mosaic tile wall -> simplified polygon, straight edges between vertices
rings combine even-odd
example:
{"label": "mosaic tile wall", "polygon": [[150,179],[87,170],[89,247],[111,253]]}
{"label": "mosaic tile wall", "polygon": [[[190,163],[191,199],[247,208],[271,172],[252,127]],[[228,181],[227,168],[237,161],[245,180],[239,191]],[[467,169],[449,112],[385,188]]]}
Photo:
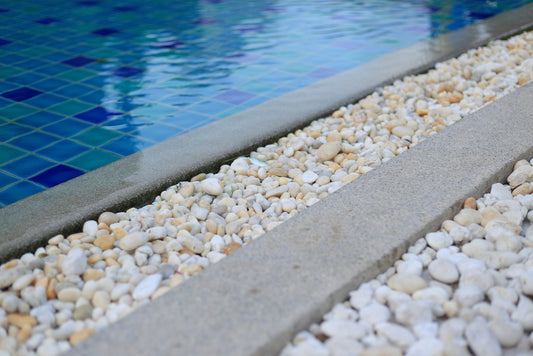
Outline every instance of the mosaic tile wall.
{"label": "mosaic tile wall", "polygon": [[0,207],[4,206],[105,165],[162,141],[376,58],[381,55],[522,5],[532,1],[408,1],[378,0],[369,2],[351,1],[321,1],[273,0],[257,1],[220,0],[190,1],[90,0],[69,2],[54,0],[15,0],[0,2]]}

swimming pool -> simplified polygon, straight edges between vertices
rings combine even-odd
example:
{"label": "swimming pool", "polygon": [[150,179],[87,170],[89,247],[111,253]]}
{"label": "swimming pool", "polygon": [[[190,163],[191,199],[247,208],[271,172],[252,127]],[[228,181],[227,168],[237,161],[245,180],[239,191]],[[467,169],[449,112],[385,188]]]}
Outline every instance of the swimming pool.
{"label": "swimming pool", "polygon": [[25,0],[0,5],[0,208],[117,160],[169,138],[191,130],[371,60],[383,54],[464,26],[532,1],[474,1],[464,4],[460,1],[374,1],[370,3],[354,1],[271,1],[255,2],[223,1],[117,1],[79,1],[67,6],[56,0]]}

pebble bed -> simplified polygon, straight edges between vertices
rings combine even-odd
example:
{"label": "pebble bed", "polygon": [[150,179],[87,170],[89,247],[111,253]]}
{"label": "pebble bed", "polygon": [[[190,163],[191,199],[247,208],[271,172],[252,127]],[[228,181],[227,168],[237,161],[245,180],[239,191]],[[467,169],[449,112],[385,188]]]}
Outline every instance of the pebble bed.
{"label": "pebble bed", "polygon": [[411,76],[380,89],[355,104],[340,108],[329,117],[317,120],[306,127],[250,154],[221,167],[218,173],[201,174],[166,190],[150,205],[121,212],[103,212],[96,221],[86,221],[82,231],[68,236],[58,235],[50,238],[47,245],[4,264],[0,268],[0,354],[56,355],[63,352],[158,296],[255,239],[355,179],[490,102],[533,80],[533,32],[527,32],[505,41],[495,41],[485,47],[471,50],[457,58],[438,64],[426,74]]}
{"label": "pebble bed", "polygon": [[487,356],[510,355],[533,355],[533,226],[532,161],[517,161],[506,186],[500,183],[493,184],[490,192],[479,199],[469,198],[464,202],[464,208],[451,220],[444,221],[439,231],[429,233],[418,241],[387,271],[351,292],[348,300],[333,307],[323,318],[321,324],[313,324],[308,331],[300,332],[282,352],[281,356],[400,355],[414,356],[427,355],[482,355]]}

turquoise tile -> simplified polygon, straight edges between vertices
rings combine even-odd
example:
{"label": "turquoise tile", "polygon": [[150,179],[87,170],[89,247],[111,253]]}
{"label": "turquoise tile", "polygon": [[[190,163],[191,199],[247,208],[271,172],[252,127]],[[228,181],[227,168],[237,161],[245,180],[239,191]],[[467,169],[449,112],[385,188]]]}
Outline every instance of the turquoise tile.
{"label": "turquoise tile", "polygon": [[110,130],[97,126],[95,126],[71,138],[83,144],[90,146],[96,147],[104,144],[122,135],[122,134],[115,131]]}
{"label": "turquoise tile", "polygon": [[106,165],[115,161],[121,158],[121,156],[105,151],[97,149],[93,149],[71,160],[66,162],[70,165],[76,168],[86,171],[91,171]]}
{"label": "turquoise tile", "polygon": [[26,151],[7,145],[3,143],[0,143],[0,165],[2,165],[26,154]]}

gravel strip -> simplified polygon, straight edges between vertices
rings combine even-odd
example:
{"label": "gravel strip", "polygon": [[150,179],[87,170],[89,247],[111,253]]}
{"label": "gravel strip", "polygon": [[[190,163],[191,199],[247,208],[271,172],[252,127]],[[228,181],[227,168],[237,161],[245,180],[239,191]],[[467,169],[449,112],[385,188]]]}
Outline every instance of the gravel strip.
{"label": "gravel strip", "polygon": [[444,221],[441,230],[429,233],[418,241],[387,271],[351,292],[348,300],[335,306],[325,315],[320,325],[314,323],[308,331],[300,332],[282,352],[281,356],[358,355],[405,355],[409,356],[430,355],[533,355],[533,231],[533,160],[529,162],[524,160],[516,162],[513,173],[507,178],[509,185],[493,184],[490,192],[479,199],[469,198],[465,201],[463,209],[451,220]]}
{"label": "gravel strip", "polygon": [[65,351],[140,306],[159,296],[209,265],[218,261],[349,182],[483,106],[531,80],[533,69],[533,33],[525,33],[505,41],[497,41],[440,64],[426,74],[408,77],[376,92],[356,104],[341,108],[329,117],[315,121],[307,127],[281,139],[275,144],[260,148],[249,157],[236,159],[231,165],[223,165],[218,173],[201,174],[166,190],[151,205],[118,213],[103,212],[97,221],[87,221],[81,232],[66,237],[59,235],[52,237],[46,246],[0,266],[0,349],[19,354],[57,354]]}

